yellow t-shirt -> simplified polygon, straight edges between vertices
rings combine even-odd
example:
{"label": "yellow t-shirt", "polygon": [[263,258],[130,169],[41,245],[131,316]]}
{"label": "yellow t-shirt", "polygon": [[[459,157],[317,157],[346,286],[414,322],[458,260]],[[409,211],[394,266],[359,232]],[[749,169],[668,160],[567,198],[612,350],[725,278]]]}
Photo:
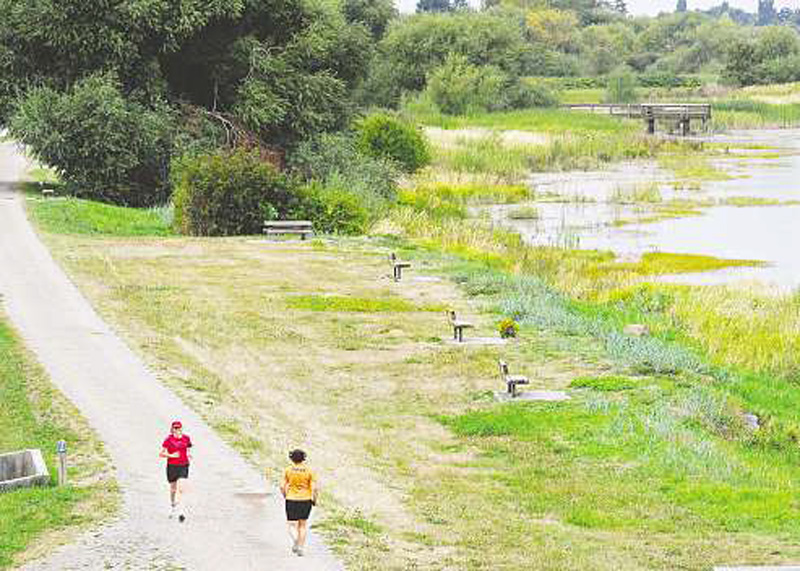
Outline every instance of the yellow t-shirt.
{"label": "yellow t-shirt", "polygon": [[315,479],[313,472],[306,466],[301,464],[299,465],[293,465],[286,468],[284,474],[284,480],[287,484],[286,489],[286,499],[296,501],[304,501],[313,499],[312,492]]}

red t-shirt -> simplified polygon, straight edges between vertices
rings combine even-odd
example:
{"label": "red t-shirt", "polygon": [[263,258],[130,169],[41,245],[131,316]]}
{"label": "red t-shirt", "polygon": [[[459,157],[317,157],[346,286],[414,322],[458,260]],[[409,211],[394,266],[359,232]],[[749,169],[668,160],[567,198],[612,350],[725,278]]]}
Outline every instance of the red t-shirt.
{"label": "red t-shirt", "polygon": [[179,456],[175,458],[170,456],[167,460],[168,464],[173,465],[189,465],[188,453],[188,448],[192,447],[192,443],[190,437],[187,435],[182,435],[181,438],[177,438],[170,434],[164,441],[162,445],[170,454],[178,452]]}

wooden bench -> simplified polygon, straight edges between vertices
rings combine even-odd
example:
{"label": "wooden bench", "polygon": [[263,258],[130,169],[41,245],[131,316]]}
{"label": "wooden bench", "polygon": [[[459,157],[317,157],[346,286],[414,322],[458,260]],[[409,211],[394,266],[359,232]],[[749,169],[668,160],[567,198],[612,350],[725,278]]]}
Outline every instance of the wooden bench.
{"label": "wooden bench", "polygon": [[56,195],[56,190],[52,184],[42,181],[38,181],[38,187],[41,194],[44,198],[48,198],[52,197]]}
{"label": "wooden bench", "polygon": [[309,221],[265,221],[263,227],[264,234],[268,235],[291,234],[299,234],[302,240],[306,240],[306,236],[313,235],[313,224]]}
{"label": "wooden bench", "polygon": [[529,380],[527,377],[519,375],[510,375],[509,373],[508,364],[504,361],[500,360],[499,365],[501,377],[507,387],[507,391],[511,398],[516,398],[518,395],[517,387],[520,385],[525,385],[529,384]]}
{"label": "wooden bench", "polygon": [[463,333],[464,329],[474,328],[474,325],[468,322],[458,320],[457,316],[455,311],[451,310],[447,312],[448,318],[453,329],[453,335],[454,339],[458,342],[463,342]]}
{"label": "wooden bench", "polygon": [[395,282],[401,281],[402,276],[402,270],[412,267],[409,262],[402,262],[397,258],[395,253],[391,253],[389,256],[389,262],[392,267],[393,271],[393,278]]}

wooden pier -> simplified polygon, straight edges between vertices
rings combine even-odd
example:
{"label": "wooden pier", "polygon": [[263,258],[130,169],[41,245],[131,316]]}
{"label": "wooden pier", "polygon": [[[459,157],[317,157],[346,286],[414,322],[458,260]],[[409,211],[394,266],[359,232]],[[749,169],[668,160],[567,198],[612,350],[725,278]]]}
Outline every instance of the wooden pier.
{"label": "wooden pier", "polygon": [[692,120],[701,120],[704,128],[711,117],[711,104],[705,104],[641,103],[643,104],[577,104],[565,105],[564,107],[573,110],[584,111],[628,118],[638,118],[644,120],[649,134],[654,134],[656,129],[656,121],[666,121],[679,123],[681,134],[685,136],[689,134]]}

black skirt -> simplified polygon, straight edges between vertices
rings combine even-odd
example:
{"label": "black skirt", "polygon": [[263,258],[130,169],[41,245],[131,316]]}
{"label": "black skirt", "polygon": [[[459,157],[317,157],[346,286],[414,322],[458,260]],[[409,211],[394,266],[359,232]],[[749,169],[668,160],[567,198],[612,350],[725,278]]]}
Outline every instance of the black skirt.
{"label": "black skirt", "polygon": [[310,500],[299,501],[286,499],[286,516],[288,521],[308,520],[312,506],[312,501]]}

